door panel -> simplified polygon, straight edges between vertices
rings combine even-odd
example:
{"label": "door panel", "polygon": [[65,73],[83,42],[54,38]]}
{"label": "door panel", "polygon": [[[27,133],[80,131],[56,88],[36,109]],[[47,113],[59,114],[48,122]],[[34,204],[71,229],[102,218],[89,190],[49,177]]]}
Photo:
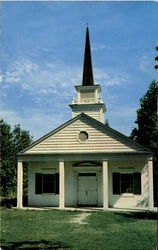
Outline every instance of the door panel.
{"label": "door panel", "polygon": [[78,180],[78,204],[81,205],[96,205],[97,203],[97,182],[96,175],[89,175],[85,176],[79,175]]}

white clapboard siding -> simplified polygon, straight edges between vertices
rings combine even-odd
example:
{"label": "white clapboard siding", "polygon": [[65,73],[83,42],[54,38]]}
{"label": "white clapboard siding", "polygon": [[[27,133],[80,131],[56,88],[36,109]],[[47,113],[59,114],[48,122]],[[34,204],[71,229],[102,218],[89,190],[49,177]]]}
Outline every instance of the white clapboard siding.
{"label": "white clapboard siding", "polygon": [[[26,151],[25,153],[65,153],[78,152],[76,153],[89,152],[127,152],[137,151],[141,149],[134,145],[129,141],[125,138],[122,137],[103,127],[96,123],[91,120],[89,120],[84,117],[80,117],[79,119],[73,122],[54,134],[45,139]],[[78,133],[81,131],[87,131],[89,135],[89,139],[85,142],[78,142]]]}
{"label": "white clapboard siding", "polygon": [[[94,112],[96,111],[84,111],[84,113],[93,118],[99,121],[100,121],[100,115],[99,111]],[[74,112],[74,117],[75,117],[81,113],[82,112]]]}

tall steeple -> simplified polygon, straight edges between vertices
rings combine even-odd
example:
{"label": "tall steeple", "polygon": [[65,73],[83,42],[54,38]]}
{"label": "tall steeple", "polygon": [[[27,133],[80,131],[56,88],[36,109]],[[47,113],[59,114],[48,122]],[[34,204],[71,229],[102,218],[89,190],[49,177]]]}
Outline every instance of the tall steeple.
{"label": "tall steeple", "polygon": [[73,102],[69,105],[72,110],[72,117],[74,117],[81,113],[84,113],[103,123],[104,123],[104,112],[107,110],[103,101],[100,97],[101,88],[99,84],[94,85],[93,72],[92,67],[91,52],[90,45],[89,30],[87,26],[86,31],[86,37],[85,50],[84,59],[83,74],[82,85],[77,85],[75,86],[77,93],[77,99],[76,101],[73,97],[72,101]]}
{"label": "tall steeple", "polygon": [[85,48],[84,61],[83,72],[82,85],[85,86],[89,86],[94,85],[93,72],[92,66],[91,53],[90,43],[89,30],[88,26],[87,25],[86,32],[86,37]]}

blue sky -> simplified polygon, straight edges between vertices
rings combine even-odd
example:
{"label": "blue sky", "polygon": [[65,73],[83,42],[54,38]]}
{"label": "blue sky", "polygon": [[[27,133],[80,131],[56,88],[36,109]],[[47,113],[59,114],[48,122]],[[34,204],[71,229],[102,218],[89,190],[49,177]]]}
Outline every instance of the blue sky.
{"label": "blue sky", "polygon": [[4,120],[13,126],[20,123],[22,128],[28,130],[36,139],[60,125],[71,118],[71,111],[68,105],[75,94],[74,86],[81,84],[85,38],[86,23],[89,22],[94,78],[96,84],[100,84],[102,88],[102,96],[105,102],[107,109],[105,117],[109,122],[111,127],[127,135],[129,135],[136,119],[136,109],[139,108],[139,100],[147,90],[150,83],[153,79],[157,79],[157,73],[154,69],[154,58],[156,55],[155,47],[158,42],[158,31],[157,27],[158,19],[158,3],[154,2],[4,2],[1,4],[2,42],[2,71],[1,75],[2,83],[2,105],[1,109]]}

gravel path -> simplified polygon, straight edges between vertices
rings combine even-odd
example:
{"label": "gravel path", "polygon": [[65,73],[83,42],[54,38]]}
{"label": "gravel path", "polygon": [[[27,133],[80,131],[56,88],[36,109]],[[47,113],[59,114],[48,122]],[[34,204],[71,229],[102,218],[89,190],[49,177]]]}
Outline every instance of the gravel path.
{"label": "gravel path", "polygon": [[92,214],[90,213],[84,213],[84,212],[74,217],[70,222],[73,223],[83,224],[87,224],[87,222],[85,222],[86,218]]}

